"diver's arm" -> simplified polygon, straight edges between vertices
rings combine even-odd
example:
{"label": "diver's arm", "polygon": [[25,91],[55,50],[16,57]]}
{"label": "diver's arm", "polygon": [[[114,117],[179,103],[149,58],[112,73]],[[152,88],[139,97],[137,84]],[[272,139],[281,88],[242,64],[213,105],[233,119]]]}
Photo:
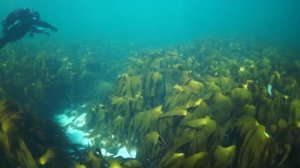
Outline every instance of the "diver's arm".
{"label": "diver's arm", "polygon": [[57,30],[57,28],[53,26],[48,23],[41,20],[34,20],[33,23],[33,25],[41,27],[48,28],[52,31],[56,32]]}
{"label": "diver's arm", "polygon": [[48,36],[49,36],[49,33],[42,29],[43,28],[38,28],[33,26],[30,31],[29,34],[31,37],[35,34],[34,33],[44,34]]}

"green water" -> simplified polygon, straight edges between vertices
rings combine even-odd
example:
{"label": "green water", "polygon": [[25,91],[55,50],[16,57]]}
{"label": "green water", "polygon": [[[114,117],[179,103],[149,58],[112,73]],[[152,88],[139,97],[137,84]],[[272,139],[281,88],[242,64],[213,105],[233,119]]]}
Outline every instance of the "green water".
{"label": "green water", "polygon": [[297,47],[300,36],[299,32],[300,26],[300,2],[296,0],[251,0],[246,1],[230,0],[131,0],[89,0],[83,1],[75,0],[9,0],[0,0],[1,11],[0,12],[0,18],[4,19],[7,14],[15,8],[24,7],[30,7],[40,12],[42,19],[58,27],[59,31],[51,35],[51,38],[46,40],[89,41],[101,40],[108,41],[120,41],[140,43],[151,45],[171,44],[210,37],[216,38],[220,37],[231,38],[259,38],[268,41],[280,42]]}
{"label": "green water", "polygon": [[[221,168],[276,167],[281,168],[300,167],[299,157],[300,153],[300,59],[299,55],[300,25],[300,0],[125,0],[0,0],[0,21],[4,19],[13,10],[22,7],[29,7],[40,12],[41,19],[58,28],[58,32],[50,32],[50,36],[41,35],[27,36],[0,49],[0,168],[22,167],[77,168],[82,164],[87,168],[112,167],[140,168],[173,167],[206,167]],[[115,158],[126,148],[127,156]]]}

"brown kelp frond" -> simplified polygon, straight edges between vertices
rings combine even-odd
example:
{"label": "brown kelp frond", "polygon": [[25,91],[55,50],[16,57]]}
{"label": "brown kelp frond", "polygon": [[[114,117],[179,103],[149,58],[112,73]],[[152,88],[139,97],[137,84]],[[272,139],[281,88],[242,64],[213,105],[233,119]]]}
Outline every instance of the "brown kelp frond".
{"label": "brown kelp frond", "polygon": [[22,109],[16,105],[1,99],[0,104],[0,122],[1,126],[0,137],[1,141],[0,144],[1,150],[5,156],[9,156],[3,165],[0,161],[1,167],[5,167],[5,165],[13,165],[20,166],[26,168],[36,168],[40,165],[46,165],[50,164],[56,167],[61,167],[60,164],[64,164],[63,168],[72,165],[72,160],[70,154],[67,150],[70,150],[72,145],[68,141],[66,136],[64,136],[64,133],[59,131],[61,129],[56,125],[57,130],[55,130],[55,125],[50,120],[49,122],[36,120],[35,116],[30,116],[22,111]]}
{"label": "brown kelp frond", "polygon": [[141,140],[140,138],[144,136],[149,132],[156,130],[157,130],[158,125],[157,124],[159,117],[163,114],[162,109],[162,105],[158,106],[145,112],[141,112],[136,114],[134,118],[131,120],[130,127],[130,137],[133,139]]}
{"label": "brown kelp frond", "polygon": [[150,71],[146,77],[143,88],[143,94],[146,101],[150,106],[151,107],[153,107],[160,104],[163,100],[165,95],[165,83],[163,75],[161,73],[153,71]]}
{"label": "brown kelp frond", "polygon": [[[100,167],[194,167],[217,168],[226,167],[230,168],[249,167],[300,167],[298,156],[300,155],[300,119],[299,100],[300,94],[299,53],[253,40],[211,39],[156,49],[141,49],[133,44],[128,45],[137,49],[128,49],[113,42],[106,44],[84,44],[68,46],[48,43],[49,49],[42,49],[33,43],[29,43],[23,46],[17,44],[0,51],[0,97],[14,99],[27,109],[26,116],[22,107],[0,100],[0,168],[17,167],[73,167],[79,168]],[[59,127],[41,116],[52,116],[70,102],[76,104],[87,103],[86,125],[82,129],[88,133],[96,150],[88,150],[79,153],[73,166],[71,157],[74,153],[68,152],[72,147]],[[123,145],[128,150],[137,149],[137,159],[103,156],[98,148],[105,148],[115,156]],[[123,56],[129,54],[129,58]]]}

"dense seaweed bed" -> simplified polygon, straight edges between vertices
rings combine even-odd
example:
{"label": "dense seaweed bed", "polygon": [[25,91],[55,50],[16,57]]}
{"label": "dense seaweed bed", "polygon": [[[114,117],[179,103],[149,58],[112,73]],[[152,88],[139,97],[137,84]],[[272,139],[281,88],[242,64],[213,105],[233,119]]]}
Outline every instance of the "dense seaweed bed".
{"label": "dense seaweed bed", "polygon": [[[43,49],[36,47],[36,43],[10,45],[0,51],[0,86],[1,90],[0,117],[0,167],[6,168],[19,166],[28,168],[41,167],[91,167],[211,167],[215,168],[228,167],[299,167],[300,145],[300,88],[298,84],[300,77],[300,59],[297,51],[252,40],[226,40],[208,39],[203,41],[187,43],[169,47],[140,49],[132,44],[109,43],[93,44],[45,44]],[[73,145],[67,138],[63,130],[50,119],[62,109],[82,104],[86,102],[86,125],[82,129],[87,132],[94,145],[86,147]],[[102,146],[112,153],[121,145],[130,150],[137,149],[137,157],[130,159],[103,156],[99,150]]]}

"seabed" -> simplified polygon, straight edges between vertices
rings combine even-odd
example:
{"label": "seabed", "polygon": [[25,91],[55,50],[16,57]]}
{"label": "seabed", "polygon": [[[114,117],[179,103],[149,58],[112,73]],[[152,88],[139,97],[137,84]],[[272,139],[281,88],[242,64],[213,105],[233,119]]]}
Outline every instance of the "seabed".
{"label": "seabed", "polygon": [[300,167],[300,86],[300,62],[299,51],[290,48],[256,40],[241,40],[208,39],[160,48],[142,48],[134,44],[110,43],[72,44],[47,43],[38,48],[35,42],[10,44],[0,51],[0,168],[20,167],[25,168],[93,168],[106,167],[115,168],[119,167],[132,168],[167,168],[171,167],[198,168],[241,168],[276,167],[281,168]]}

